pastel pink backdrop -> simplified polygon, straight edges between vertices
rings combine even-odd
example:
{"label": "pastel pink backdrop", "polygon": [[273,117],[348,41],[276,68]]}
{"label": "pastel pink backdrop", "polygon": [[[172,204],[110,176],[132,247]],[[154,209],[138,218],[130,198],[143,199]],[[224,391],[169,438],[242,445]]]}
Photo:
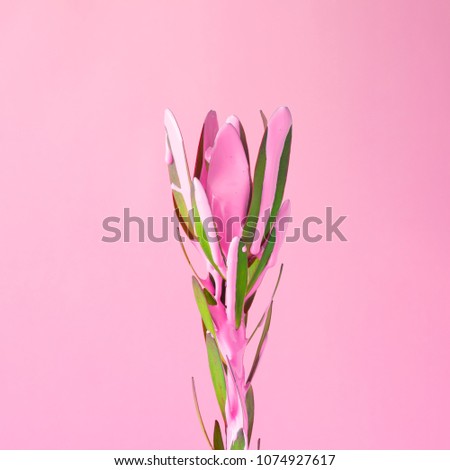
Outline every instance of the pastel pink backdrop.
{"label": "pastel pink backdrop", "polygon": [[[0,109],[1,201],[0,322],[0,448],[50,449],[198,449],[206,447],[195,415],[190,386],[191,375],[196,377],[201,405],[210,430],[217,412],[209,378],[200,322],[191,291],[190,271],[176,242],[161,244],[134,242],[103,244],[102,219],[129,207],[134,215],[160,217],[171,213],[171,199],[164,160],[163,109],[169,106],[178,117],[192,164],[203,118],[210,108],[217,109],[221,120],[236,112],[246,128],[254,159],[262,132],[258,109],[270,114],[278,105],[289,105],[294,119],[294,137],[287,195],[291,198],[296,222],[309,215],[323,216],[326,205],[348,218],[342,226],[349,242],[287,244],[281,254],[286,270],[275,302],[271,336],[255,382],[256,408],[255,435],[266,449],[369,448],[450,448],[450,251],[449,247],[450,3],[446,1],[249,1],[84,2],[80,1],[0,2]],[[254,316],[264,308],[261,298]]]}

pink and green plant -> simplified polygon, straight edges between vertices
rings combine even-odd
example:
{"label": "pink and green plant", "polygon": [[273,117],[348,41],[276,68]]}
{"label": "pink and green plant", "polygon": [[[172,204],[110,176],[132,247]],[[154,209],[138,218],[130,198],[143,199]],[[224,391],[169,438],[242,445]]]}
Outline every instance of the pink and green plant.
{"label": "pink and green plant", "polygon": [[[277,256],[284,239],[286,217],[290,215],[290,201],[283,199],[289,163],[292,133],[292,117],[287,107],[277,109],[268,121],[262,112],[264,131],[252,179],[246,135],[240,121],[231,115],[220,128],[214,110],[207,114],[201,133],[193,177],[189,170],[182,136],[173,114],[168,109],[165,114],[166,144],[166,162],[168,166],[175,209],[180,224],[188,240],[198,251],[206,262],[207,274],[203,279],[193,267],[183,243],[181,245],[194,274],[192,278],[193,290],[201,317],[211,377],[223,421],[223,435],[219,421],[215,421],[212,441],[208,435],[199,409],[194,380],[192,382],[195,404],[202,428],[211,449],[248,449],[251,441],[255,409],[252,382],[266,344],[272,315],[273,300],[282,272],[282,267],[269,305],[251,335],[247,330],[250,308],[267,270],[276,264]],[[262,327],[261,334],[250,372],[245,374],[244,358],[248,345]]]}

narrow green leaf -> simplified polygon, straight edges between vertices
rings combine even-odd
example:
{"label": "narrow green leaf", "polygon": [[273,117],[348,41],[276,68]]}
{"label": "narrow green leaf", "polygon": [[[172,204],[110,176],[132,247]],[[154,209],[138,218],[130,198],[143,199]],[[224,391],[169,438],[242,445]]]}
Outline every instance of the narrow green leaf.
{"label": "narrow green leaf", "polygon": [[257,368],[260,358],[263,347],[270,327],[272,312],[273,301],[272,301],[267,312],[264,326],[262,334],[257,349],[252,367],[247,380],[247,383],[251,383],[252,380]]}
{"label": "narrow green leaf", "polygon": [[191,239],[195,239],[194,229],[183,197],[178,191],[174,190],[172,192],[174,206],[176,215],[179,222],[187,236]]}
{"label": "narrow green leaf", "polygon": [[245,131],[243,127],[241,122],[239,120],[239,133],[242,144],[246,158],[248,163],[250,163],[249,158],[249,151],[246,136]]}
{"label": "narrow green leaf", "polygon": [[209,305],[217,305],[217,301],[216,300],[210,292],[205,288],[203,288],[203,292],[205,296],[206,300]]}
{"label": "narrow green leaf", "polygon": [[202,171],[202,167],[205,162],[204,161],[203,149],[204,143],[204,128],[205,126],[203,125],[199,143],[196,160],[194,171],[194,177],[199,178],[200,180],[200,176]]}
{"label": "narrow green leaf", "polygon": [[213,337],[207,332],[205,341],[207,349],[210,372],[218,403],[225,421],[226,417],[225,413],[226,393],[226,386],[225,377],[220,354],[217,344]]}
{"label": "narrow green leaf", "polygon": [[247,247],[243,242],[239,242],[238,251],[237,271],[236,276],[236,290],[235,313],[236,326],[237,330],[240,327],[246,293],[247,293],[248,265]]}
{"label": "narrow green leaf", "polygon": [[204,229],[203,222],[200,217],[196,203],[194,193],[194,197],[192,198],[193,210],[193,215],[195,231],[200,245],[203,251],[211,264],[220,275],[223,279],[224,276],[217,265],[213,258],[211,249],[207,235]]}
{"label": "narrow green leaf", "polygon": [[247,327],[248,320],[249,314],[248,314],[250,309],[252,305],[256,295],[256,290],[250,297],[246,298],[244,305],[244,319],[245,327]]}
{"label": "narrow green leaf", "polygon": [[244,227],[242,239],[248,244],[250,245],[253,239],[259,215],[265,171],[266,163],[266,152],[267,130],[266,128],[261,144],[255,168],[253,185],[252,196],[248,216]]}
{"label": "narrow green leaf", "polygon": [[195,406],[197,415],[205,437],[208,443],[210,448],[213,449],[213,447],[210,440],[204,424],[200,410],[196,391],[194,378],[192,376],[192,388],[194,399]]}
{"label": "narrow green leaf", "polygon": [[280,269],[277,280],[274,290],[272,294],[272,300],[273,300],[278,289],[279,284],[281,279],[284,267],[284,264],[281,264]]}
{"label": "narrow green leaf", "polygon": [[282,203],[285,187],[286,183],[290,157],[292,137],[292,126],[291,126],[286,137],[281,157],[280,162],[278,173],[276,190],[271,214],[274,218],[277,215]]}
{"label": "narrow green leaf", "polygon": [[245,439],[244,434],[242,429],[241,428],[238,432],[236,439],[233,442],[231,446],[231,450],[244,450],[245,448]]}
{"label": "narrow green leaf", "polygon": [[[250,162],[248,145],[246,136],[245,131],[243,127],[241,122],[239,120],[239,133],[241,141],[247,161],[248,165],[248,177],[250,186],[249,201],[249,205],[251,200],[252,194],[252,185],[250,167]],[[248,210],[248,206],[246,209]]]}
{"label": "narrow green leaf", "polygon": [[262,110],[260,110],[260,114],[263,122],[264,129],[266,129],[268,124],[268,122],[267,118]]}
{"label": "narrow green leaf", "polygon": [[214,262],[212,255],[211,248],[210,248],[208,239],[204,230],[203,223],[200,217],[195,199],[193,196],[193,215],[195,231],[200,244],[205,254],[210,262]]}
{"label": "narrow green leaf", "polygon": [[[250,342],[261,325],[265,317],[267,312],[264,312],[254,330],[247,342],[247,344],[250,343]],[[280,269],[276,284],[274,290],[272,294],[271,300],[273,301],[274,298],[280,282],[283,270],[283,263],[280,267]]]}
{"label": "narrow green leaf", "polygon": [[254,422],[254,412],[255,408],[254,401],[254,395],[253,391],[252,386],[250,386],[247,392],[246,397],[246,405],[248,417],[248,445],[250,445],[251,438]]}
{"label": "narrow green leaf", "polygon": [[268,223],[266,227],[266,234],[268,233],[277,215],[282,203],[286,182],[289,164],[291,147],[292,135],[292,126],[291,126],[286,136],[284,144],[282,153],[280,158],[280,162],[278,172],[276,189],[272,206],[270,217]]}
{"label": "narrow green leaf", "polygon": [[247,315],[252,305],[256,295],[256,292],[254,292],[250,297],[246,298],[246,300],[244,306],[244,313]]}
{"label": "narrow green leaf", "polygon": [[268,239],[262,255],[260,260],[253,271],[253,275],[248,284],[247,293],[250,292],[256,283],[259,277],[264,270],[271,256],[275,246],[276,238],[276,232],[275,228],[273,228]]}
{"label": "narrow green leaf", "polygon": [[256,326],[253,332],[249,338],[247,344],[251,342],[252,338],[253,338],[257,331],[260,327],[266,316],[266,313],[268,312],[264,312]]}
{"label": "narrow green leaf", "polygon": [[255,257],[253,261],[248,268],[248,279],[251,280],[260,262],[260,259]]}
{"label": "narrow green leaf", "polygon": [[193,275],[192,279],[192,283],[194,292],[195,299],[203,321],[205,327],[208,332],[210,332],[213,337],[215,337],[215,327],[209,309],[207,300],[205,296],[204,291],[200,285],[197,279]]}
{"label": "narrow green leaf", "polygon": [[224,445],[223,441],[219,422],[216,419],[215,421],[213,438],[214,450],[224,450]]}

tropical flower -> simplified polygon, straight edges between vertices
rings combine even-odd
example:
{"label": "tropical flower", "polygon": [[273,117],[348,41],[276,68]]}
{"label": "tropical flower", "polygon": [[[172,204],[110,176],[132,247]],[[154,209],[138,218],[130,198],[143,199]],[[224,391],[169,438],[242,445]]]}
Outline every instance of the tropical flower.
{"label": "tropical flower", "polygon": [[[247,328],[250,308],[267,270],[276,264],[278,252],[283,242],[287,219],[290,213],[290,201],[283,198],[290,156],[292,129],[292,117],[287,107],[277,108],[268,122],[263,113],[264,132],[252,178],[249,161],[249,153],[244,129],[237,117],[231,115],[220,128],[214,110],[207,114],[201,133],[194,173],[192,177],[187,163],[182,136],[173,114],[167,109],[165,113],[166,156],[176,214],[184,233],[206,261],[207,275],[204,279],[197,274],[182,243],[183,250],[194,273],[192,280],[195,298],[202,318],[204,335],[212,380],[223,421],[223,435],[219,420],[215,421],[212,442],[207,432],[199,409],[194,380],[192,382],[196,407],[202,428],[211,449],[249,449],[254,421],[254,395],[252,382],[267,341],[272,312],[273,298],[281,276],[282,266],[271,301],[252,334],[248,335]],[[247,347],[261,327],[262,331],[250,372],[246,375],[244,358]]]}

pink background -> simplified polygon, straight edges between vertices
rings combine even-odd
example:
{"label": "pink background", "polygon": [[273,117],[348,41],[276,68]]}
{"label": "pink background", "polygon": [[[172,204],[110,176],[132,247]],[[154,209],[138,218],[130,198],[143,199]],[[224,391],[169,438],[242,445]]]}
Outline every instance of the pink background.
{"label": "pink background", "polygon": [[[289,105],[294,119],[294,141],[287,195],[291,198],[296,222],[309,215],[324,216],[325,206],[333,206],[336,214],[349,216],[341,227],[350,241],[312,244],[301,241],[284,247],[285,274],[276,298],[271,337],[255,381],[256,411],[255,437],[262,436],[262,448],[450,448],[450,251],[449,247],[450,5],[449,1],[352,1],[312,0],[290,1],[131,1],[2,1],[0,4],[0,153],[1,157],[0,366],[0,448],[182,448],[206,448],[191,400],[190,376],[196,376],[200,401],[210,430],[217,412],[209,377],[199,318],[191,291],[190,271],[175,240],[168,243],[102,243],[102,218],[122,214],[124,206],[140,217],[171,215],[171,200],[164,161],[163,109],[169,106],[178,117],[192,165],[203,117],[210,108],[217,109],[221,121],[234,112],[242,119],[254,158],[262,131],[258,109],[271,113],[279,105]],[[258,317],[272,287],[273,275],[253,312]]]}

